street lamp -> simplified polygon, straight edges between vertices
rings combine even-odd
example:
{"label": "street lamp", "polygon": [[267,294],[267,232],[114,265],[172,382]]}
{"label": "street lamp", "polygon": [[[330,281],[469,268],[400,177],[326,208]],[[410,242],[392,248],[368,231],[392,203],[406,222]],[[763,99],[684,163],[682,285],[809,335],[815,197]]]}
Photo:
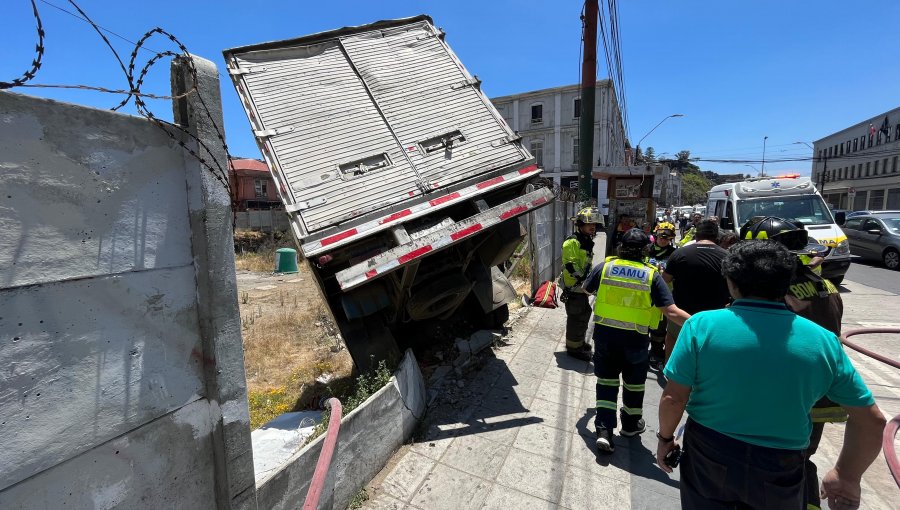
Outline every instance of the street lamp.
{"label": "street lamp", "polygon": [[743,165],[746,166],[750,167],[754,170],[757,175],[757,176],[761,176],[760,175],[759,171],[755,166],[748,164]]}
{"label": "street lamp", "polygon": [[765,161],[766,143],[768,136],[764,136],[764,143],[762,159],[760,175],[761,177],[765,177],[764,169]]}
{"label": "street lamp", "polygon": [[683,117],[683,114],[673,114],[664,118],[640,139],[636,146],[636,152],[638,152],[640,147],[641,142],[648,136],[665,121],[670,118],[679,117]]}

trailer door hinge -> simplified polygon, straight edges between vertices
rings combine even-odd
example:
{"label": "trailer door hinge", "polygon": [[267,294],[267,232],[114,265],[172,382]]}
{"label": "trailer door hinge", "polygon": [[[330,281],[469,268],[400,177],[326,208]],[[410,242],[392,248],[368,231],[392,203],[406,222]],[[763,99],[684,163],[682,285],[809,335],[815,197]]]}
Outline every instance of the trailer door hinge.
{"label": "trailer door hinge", "polygon": [[251,66],[249,67],[237,67],[228,69],[229,74],[233,76],[241,76],[239,75],[258,73],[267,71],[267,66]]}
{"label": "trailer door hinge", "polygon": [[294,130],[294,126],[285,126],[277,128],[262,130],[254,130],[254,135],[259,138],[266,138],[274,136],[291,132]]}
{"label": "trailer door hinge", "polygon": [[495,140],[491,142],[491,146],[495,148],[508,144],[512,143],[516,143],[522,140],[522,136],[518,135],[513,136],[508,136]]}
{"label": "trailer door hinge", "polygon": [[288,212],[295,212],[305,210],[314,207],[322,205],[327,203],[327,199],[323,198],[318,198],[306,201],[301,201],[291,205],[286,205],[285,209]]}
{"label": "trailer door hinge", "polygon": [[458,82],[451,85],[451,90],[458,90],[470,86],[480,90],[481,81],[477,76]]}

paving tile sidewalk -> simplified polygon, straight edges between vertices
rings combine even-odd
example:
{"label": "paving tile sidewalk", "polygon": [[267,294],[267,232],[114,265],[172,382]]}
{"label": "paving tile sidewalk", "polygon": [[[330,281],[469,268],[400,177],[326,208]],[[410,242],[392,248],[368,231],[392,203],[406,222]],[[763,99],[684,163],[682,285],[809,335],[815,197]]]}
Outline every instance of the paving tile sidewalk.
{"label": "paving tile sidewalk", "polygon": [[613,455],[597,455],[593,424],[596,380],[590,363],[571,359],[564,352],[565,310],[531,309],[513,328],[505,346],[498,347],[486,355],[479,370],[470,378],[471,398],[459,405],[439,404],[429,411],[424,439],[402,449],[369,487],[370,499],[363,508],[457,509],[478,508],[549,508],[572,509],[609,508],[651,508],[659,510],[679,508],[677,476],[669,477],[654,465],[655,439],[652,431],[661,389],[653,372],[648,375],[645,413],[651,426],[640,438],[615,437],[617,449]]}

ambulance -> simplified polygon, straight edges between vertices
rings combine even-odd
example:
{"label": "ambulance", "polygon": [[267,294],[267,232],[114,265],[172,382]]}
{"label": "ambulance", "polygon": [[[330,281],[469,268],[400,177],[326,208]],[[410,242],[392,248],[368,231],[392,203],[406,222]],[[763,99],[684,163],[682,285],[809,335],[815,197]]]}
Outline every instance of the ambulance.
{"label": "ambulance", "polygon": [[838,285],[843,279],[850,264],[850,251],[848,239],[836,222],[830,210],[809,177],[801,177],[798,173],[780,176],[757,178],[717,185],[708,192],[707,215],[719,216],[722,229],[738,231],[753,216],[775,216],[801,223],[813,239],[831,249],[826,257],[822,267],[822,275]]}

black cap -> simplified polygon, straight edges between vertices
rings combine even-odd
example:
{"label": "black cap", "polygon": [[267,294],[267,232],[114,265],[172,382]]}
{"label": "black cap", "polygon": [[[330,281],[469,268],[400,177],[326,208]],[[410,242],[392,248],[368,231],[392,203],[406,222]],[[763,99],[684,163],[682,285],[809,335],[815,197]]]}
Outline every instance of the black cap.
{"label": "black cap", "polygon": [[639,228],[632,228],[623,234],[621,241],[622,245],[628,247],[642,248],[650,243],[649,236]]}

